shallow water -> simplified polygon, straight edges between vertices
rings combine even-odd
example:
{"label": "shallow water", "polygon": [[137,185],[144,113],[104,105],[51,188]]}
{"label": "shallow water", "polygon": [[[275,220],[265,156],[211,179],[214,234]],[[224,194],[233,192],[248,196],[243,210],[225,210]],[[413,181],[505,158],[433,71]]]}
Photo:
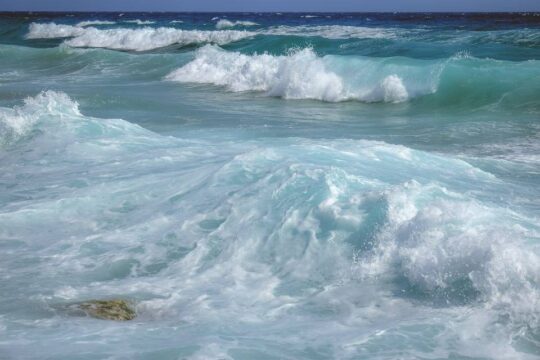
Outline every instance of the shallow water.
{"label": "shallow water", "polygon": [[[93,14],[10,14],[0,18],[0,359],[537,359],[540,352],[540,15],[532,14]],[[135,301],[138,318],[128,322],[110,322],[67,314],[65,305],[90,299],[119,297]]]}

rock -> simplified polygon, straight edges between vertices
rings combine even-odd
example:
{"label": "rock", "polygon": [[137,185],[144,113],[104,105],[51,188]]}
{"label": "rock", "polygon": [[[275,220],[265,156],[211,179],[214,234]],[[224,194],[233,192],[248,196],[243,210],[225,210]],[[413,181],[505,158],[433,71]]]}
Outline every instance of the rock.
{"label": "rock", "polygon": [[133,310],[128,301],[120,299],[112,299],[110,300],[90,300],[77,304],[77,308],[81,310],[89,316],[100,319],[109,320],[125,321],[134,319],[137,313]]}

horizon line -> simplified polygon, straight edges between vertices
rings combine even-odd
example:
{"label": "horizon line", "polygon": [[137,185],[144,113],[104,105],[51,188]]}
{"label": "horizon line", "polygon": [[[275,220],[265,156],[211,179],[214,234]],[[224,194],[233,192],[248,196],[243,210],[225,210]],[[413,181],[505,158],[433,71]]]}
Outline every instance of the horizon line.
{"label": "horizon line", "polygon": [[195,14],[200,13],[212,13],[245,14],[302,14],[306,13],[315,14],[397,14],[426,14],[430,13],[443,14],[476,14],[501,13],[512,14],[535,13],[540,13],[540,9],[536,10],[523,10],[505,11],[501,10],[487,11],[482,10],[466,11],[409,11],[204,11],[206,10],[192,11],[187,10],[181,11],[157,10],[147,11],[149,10],[129,10],[131,11],[123,10],[0,10],[0,13],[125,13],[191,13]]}

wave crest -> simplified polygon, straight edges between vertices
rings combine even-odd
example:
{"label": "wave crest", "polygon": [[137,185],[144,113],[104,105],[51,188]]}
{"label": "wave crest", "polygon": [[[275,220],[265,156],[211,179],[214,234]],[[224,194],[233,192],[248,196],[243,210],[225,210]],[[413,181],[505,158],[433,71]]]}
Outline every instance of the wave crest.
{"label": "wave crest", "polygon": [[106,138],[111,139],[110,145],[115,141],[118,145],[117,149],[121,149],[132,141],[139,143],[152,143],[156,141],[164,141],[153,133],[137,125],[121,119],[99,119],[84,115],[79,110],[79,104],[65,93],[48,90],[44,91],[33,97],[26,98],[23,105],[10,108],[0,108],[0,146],[10,146],[20,142],[33,141],[35,137],[43,137],[39,147],[33,149],[45,153],[52,148],[56,148],[62,144],[77,144],[81,145],[85,142],[99,144],[91,152],[94,156],[101,148],[106,152],[113,151],[114,146],[103,146]]}
{"label": "wave crest", "polygon": [[413,181],[384,192],[384,196],[387,203],[387,222],[377,235],[377,245],[372,253],[365,257],[361,256],[357,259],[359,273],[366,277],[383,277],[390,274],[409,295],[429,298],[445,305],[469,303],[479,300],[484,303],[487,309],[496,311],[507,316],[518,325],[526,324],[534,328],[540,326],[540,317],[537,300],[540,296],[540,258],[534,250],[522,250],[523,241],[536,233],[512,222],[520,215],[499,208],[495,208],[470,200],[439,186],[432,184],[422,185]]}
{"label": "wave crest", "polygon": [[123,22],[128,23],[133,23],[139,25],[150,25],[155,23],[155,21],[147,20],[133,19],[135,20],[126,20]]}
{"label": "wave crest", "polygon": [[87,21],[83,21],[78,23],[76,26],[82,27],[98,25],[113,25],[117,23],[113,21],[95,20],[89,20]]}
{"label": "wave crest", "polygon": [[260,25],[256,23],[249,21],[233,21],[235,22],[225,19],[220,19],[216,24],[216,28],[219,29],[231,28],[237,26],[253,26]]}
{"label": "wave crest", "polygon": [[26,39],[42,39],[63,38],[79,36],[83,34],[90,29],[85,29],[81,26],[77,26],[67,25],[52,23],[31,23],[29,27],[29,31],[26,36]]}
{"label": "wave crest", "polygon": [[236,92],[247,91],[264,91],[267,95],[291,99],[313,99],[332,102],[351,100],[356,100],[368,102],[402,102],[409,99],[410,93],[402,79],[398,75],[381,73],[378,78],[353,83],[348,80],[346,74],[334,71],[333,57],[318,57],[313,50],[309,48],[293,52],[285,56],[273,56],[268,54],[256,55],[251,56],[233,52],[226,52],[214,46],[205,46],[197,51],[195,59],[167,76],[166,80],[188,83],[200,83],[224,86],[230,91]]}
{"label": "wave crest", "polygon": [[72,38],[63,42],[70,47],[84,47],[105,48],[117,50],[146,51],[174,45],[184,46],[196,44],[211,43],[222,45],[249,37],[256,35],[248,31],[225,30],[218,31],[184,30],[164,27],[156,28],[145,27],[138,29],[130,29],[122,28],[102,30],[91,27],[82,27],[49,23],[45,24],[37,23],[31,23],[26,39]]}
{"label": "wave crest", "polygon": [[66,94],[53,91],[45,91],[34,97],[25,98],[23,106],[17,106],[12,109],[6,108],[0,108],[0,145],[9,145],[31,134],[36,125],[45,114],[53,116],[59,119],[63,119],[73,116],[81,116],[79,109],[78,104],[70,99]]}
{"label": "wave crest", "polygon": [[391,39],[396,38],[398,33],[406,30],[399,30],[391,28],[383,28],[339,25],[319,25],[315,26],[309,25],[294,26],[284,25],[273,27],[265,31],[265,34],[269,35],[288,36],[295,36],[320,37],[330,39],[349,39],[353,38],[362,39]]}

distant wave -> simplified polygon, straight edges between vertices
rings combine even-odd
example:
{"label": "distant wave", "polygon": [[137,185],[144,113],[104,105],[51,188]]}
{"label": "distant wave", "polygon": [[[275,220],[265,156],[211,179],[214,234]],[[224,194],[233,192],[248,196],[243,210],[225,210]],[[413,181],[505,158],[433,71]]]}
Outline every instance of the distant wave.
{"label": "distant wave", "polygon": [[216,28],[219,29],[231,28],[237,26],[255,26],[260,24],[254,22],[248,21],[233,21],[235,22],[225,19],[220,19],[216,24]]}
{"label": "distant wave", "polygon": [[399,32],[397,29],[354,26],[331,25],[311,26],[304,25],[300,26],[289,26],[283,25],[270,28],[265,30],[265,34],[272,35],[283,35],[306,36],[317,36],[332,39],[363,38],[395,38]]}
{"label": "distant wave", "polygon": [[[433,36],[428,27],[414,28],[415,29],[392,27],[376,27],[341,25],[303,25],[294,26],[290,25],[281,25],[251,30],[254,35],[312,37],[319,37],[327,39],[380,39],[436,42],[440,43],[449,42],[453,44],[462,44],[464,48],[471,44],[510,44],[521,47],[537,48],[540,44],[540,33],[537,29],[507,30],[486,31],[478,32],[470,31],[456,32],[452,30],[442,33],[446,36]],[[211,21],[217,21],[215,26],[219,30],[237,27],[250,27],[260,25],[251,21],[235,21],[214,17]],[[78,23],[76,27],[85,27],[93,25],[114,25],[112,21],[91,20]],[[41,27],[57,27],[56,32],[60,32],[60,27],[65,27],[65,33],[69,33],[71,25],[64,25],[52,23],[35,24]],[[148,25],[155,22],[138,20],[129,20],[122,23],[134,23],[140,25]],[[31,31],[28,38],[37,38],[40,36]],[[170,24],[183,22],[181,20],[172,20]],[[122,27],[113,30],[121,31]],[[66,35],[69,37],[74,35]]]}
{"label": "distant wave", "polygon": [[139,25],[148,25],[157,23],[155,21],[145,20],[133,19],[135,20],[126,20],[122,22],[129,23],[133,23]]}
{"label": "distant wave", "polygon": [[86,28],[67,25],[60,25],[53,23],[31,23],[26,39],[60,38],[71,38],[64,43],[72,47],[86,47],[105,48],[119,50],[144,51],[175,45],[184,46],[193,44],[212,43],[221,45],[240,40],[256,34],[244,31],[226,30],[218,31],[184,30],[164,27],[156,28],[128,29],[122,28],[102,30],[91,27]]}
{"label": "distant wave", "polygon": [[117,23],[113,21],[94,20],[88,20],[90,21],[85,21],[79,22],[76,26],[84,27],[88,26],[101,25],[113,25]]}
{"label": "distant wave", "polygon": [[82,27],[76,26],[59,24],[51,23],[32,23],[29,27],[29,31],[27,35],[26,34],[26,39],[41,39],[62,38],[73,37],[82,35],[86,32],[91,31],[97,31],[97,29],[93,28],[86,29]]}
{"label": "distant wave", "polygon": [[[338,57],[318,57],[313,50],[308,48],[291,53],[285,56],[274,56],[266,54],[249,56],[234,52],[226,52],[215,46],[206,46],[198,50],[194,60],[167,76],[166,80],[181,82],[205,83],[224,86],[230,91],[264,91],[267,95],[293,99],[314,99],[332,102],[351,100],[358,100],[368,102],[402,102],[419,93],[428,93],[434,91],[433,84],[423,85],[423,89],[416,86],[407,87],[403,79],[395,73],[384,71],[372,72],[371,77],[353,81],[345,71],[336,72],[336,68],[345,66]],[[363,67],[368,72],[377,65],[366,63],[353,64],[352,72]]]}
{"label": "distant wave", "polygon": [[[243,37],[253,36],[258,34],[263,35],[291,36],[312,37],[321,37],[331,39],[346,39],[350,38],[369,39],[390,39],[398,37],[399,34],[403,34],[404,30],[400,30],[388,28],[378,28],[351,26],[332,25],[316,26],[303,26],[279,26],[248,32],[242,32]],[[54,38],[82,36],[85,32],[79,29],[74,29],[73,25],[67,25],[51,23],[31,23],[27,38],[31,39],[42,38]],[[249,21],[232,21],[225,19],[217,20],[216,29],[221,30],[241,26],[241,27],[256,26],[260,24]],[[95,25],[115,24],[104,21],[87,21],[78,23],[76,27],[83,27]],[[111,30],[120,34],[127,30],[134,31],[138,31],[143,29],[136,29],[116,28]],[[210,31],[198,30],[191,30],[192,34],[199,33],[207,33]],[[223,44],[227,42],[207,41],[201,42],[213,42],[219,44]],[[156,28],[148,29],[148,31],[165,29],[166,28]],[[170,23],[177,23],[182,21],[174,20]],[[95,35],[102,38],[103,33]],[[162,39],[154,39],[159,42]],[[91,32],[90,28],[86,30]],[[106,36],[114,36],[110,34]]]}

